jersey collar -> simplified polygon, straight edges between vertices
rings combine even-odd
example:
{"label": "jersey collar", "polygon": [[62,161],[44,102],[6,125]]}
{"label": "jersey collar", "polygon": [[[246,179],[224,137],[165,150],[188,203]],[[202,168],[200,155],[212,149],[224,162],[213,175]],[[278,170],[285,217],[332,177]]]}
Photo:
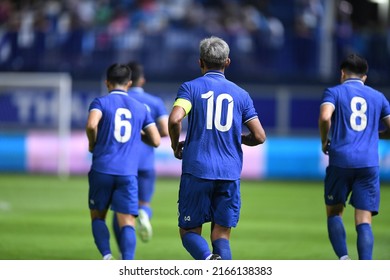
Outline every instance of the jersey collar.
{"label": "jersey collar", "polygon": [[342,83],[344,84],[345,83],[357,82],[362,84],[363,86],[364,84],[365,83],[361,80],[357,78],[351,78],[346,80]]}
{"label": "jersey collar", "polygon": [[115,89],[111,91],[110,90],[109,94],[115,94],[128,95],[127,92],[126,92],[122,90]]}

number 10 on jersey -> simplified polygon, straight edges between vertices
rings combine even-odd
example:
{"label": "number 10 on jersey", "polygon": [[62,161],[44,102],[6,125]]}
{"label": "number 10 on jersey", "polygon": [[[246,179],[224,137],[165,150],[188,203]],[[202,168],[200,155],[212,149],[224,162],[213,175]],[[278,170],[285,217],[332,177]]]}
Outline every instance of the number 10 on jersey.
{"label": "number 10 on jersey", "polygon": [[[213,123],[217,130],[223,132],[227,131],[231,128],[233,119],[233,106],[234,102],[232,96],[226,93],[221,94],[216,98],[215,103],[215,114],[214,111],[214,91],[209,91],[201,95],[202,99],[207,99],[207,109],[206,128],[210,130],[213,129]],[[228,102],[227,109],[226,111],[222,112],[223,104],[224,99]],[[226,121],[225,125],[221,124],[222,114],[226,114]]]}

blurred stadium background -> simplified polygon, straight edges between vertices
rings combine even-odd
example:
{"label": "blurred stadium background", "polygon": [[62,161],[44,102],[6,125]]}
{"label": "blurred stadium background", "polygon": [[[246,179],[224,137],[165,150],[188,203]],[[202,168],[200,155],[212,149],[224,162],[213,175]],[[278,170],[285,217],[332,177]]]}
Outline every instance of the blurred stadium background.
{"label": "blurred stadium background", "polygon": [[[163,98],[169,112],[179,86],[182,82],[198,76],[198,44],[200,39],[212,35],[223,37],[230,44],[232,63],[225,75],[248,90],[252,97],[268,136],[267,144],[256,148],[244,148],[244,161],[243,180],[253,181],[282,180],[288,185],[304,181],[313,182],[321,196],[321,184],[327,159],[321,153],[317,125],[319,104],[323,89],[339,82],[338,62],[349,52],[357,52],[367,58],[370,66],[367,84],[380,90],[390,98],[390,6],[387,0],[163,0],[47,0],[0,0],[0,225],[9,203],[5,199],[12,189],[8,188],[16,174],[28,186],[30,178],[57,175],[61,177],[85,176],[89,169],[90,161],[84,129],[88,106],[94,97],[106,93],[102,81],[106,67],[112,63],[136,60],[144,64],[147,78],[146,90]],[[156,166],[159,177],[177,178],[180,173],[180,162],[173,158],[168,139],[164,139],[163,143],[156,151]],[[381,175],[387,192],[390,181],[390,143],[380,142]],[[311,254],[289,258],[316,258]],[[331,248],[324,237],[325,248]],[[258,257],[272,258],[272,254]],[[380,258],[390,258],[387,253]]]}

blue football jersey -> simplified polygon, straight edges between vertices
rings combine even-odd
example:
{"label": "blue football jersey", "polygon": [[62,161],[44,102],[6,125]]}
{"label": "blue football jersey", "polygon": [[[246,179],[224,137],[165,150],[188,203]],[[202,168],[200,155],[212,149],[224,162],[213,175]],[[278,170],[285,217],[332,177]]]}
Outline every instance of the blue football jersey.
{"label": "blue football jersey", "polygon": [[330,131],[329,165],[345,168],[359,168],[379,166],[378,144],[379,140],[378,132],[381,118],[390,117],[390,109],[389,102],[382,93],[364,84],[361,80],[355,79],[350,79],[337,86],[326,89],[323,94],[322,100],[322,104],[332,104],[335,108],[332,118],[332,123]]}
{"label": "blue football jersey", "polygon": [[129,97],[127,93],[123,91],[115,90],[104,96],[95,98],[90,105],[89,110],[100,110],[102,113],[102,118],[99,123],[96,144],[93,151],[92,169],[102,173],[117,175],[137,175],[139,156],[140,156],[139,149],[141,142],[141,130],[155,123],[144,105],[133,98]]}
{"label": "blue football jersey", "polygon": [[[140,87],[131,87],[128,92],[129,96],[134,98],[145,105],[150,113],[153,120],[157,123],[158,120],[163,117],[167,117],[168,115],[165,105],[161,98],[152,95],[144,91],[144,89]],[[140,157],[139,168],[141,170],[149,170],[154,169],[154,150],[155,148],[142,142],[140,146],[139,154],[143,155]]]}
{"label": "blue football jersey", "polygon": [[257,113],[254,107],[252,100],[247,92],[232,82],[226,79],[223,73],[216,71],[209,71],[204,75],[191,81],[183,83],[178,91],[177,98],[186,99],[193,105],[188,115],[188,125],[184,148],[183,147],[182,170],[183,173],[188,173],[200,178],[207,179],[236,180],[240,178],[242,167],[242,159],[241,136],[243,123],[257,117]]}

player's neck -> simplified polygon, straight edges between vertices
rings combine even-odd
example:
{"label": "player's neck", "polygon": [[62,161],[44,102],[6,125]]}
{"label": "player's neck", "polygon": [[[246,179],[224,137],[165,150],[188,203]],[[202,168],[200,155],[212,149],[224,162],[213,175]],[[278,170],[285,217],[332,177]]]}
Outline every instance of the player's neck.
{"label": "player's neck", "polygon": [[206,74],[206,73],[211,71],[212,72],[218,72],[224,74],[224,69],[216,69],[206,68],[206,67],[201,70],[203,70],[202,73],[203,75]]}

